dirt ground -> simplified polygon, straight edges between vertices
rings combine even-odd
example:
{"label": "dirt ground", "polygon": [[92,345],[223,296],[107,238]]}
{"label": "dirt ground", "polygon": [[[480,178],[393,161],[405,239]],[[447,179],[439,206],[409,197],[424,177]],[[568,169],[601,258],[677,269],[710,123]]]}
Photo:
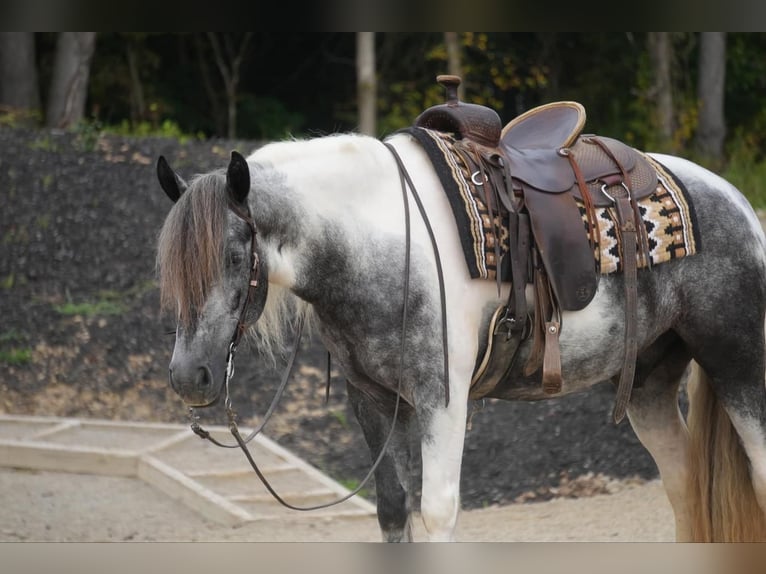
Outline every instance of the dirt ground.
{"label": "dirt ground", "polygon": [[[376,519],[372,517],[318,519],[309,513],[296,513],[285,518],[260,521],[233,528],[211,522],[137,479],[42,472],[2,470],[0,474],[0,492],[4,492],[2,513],[0,517],[0,541],[75,542],[207,541],[294,542],[376,542],[380,540]],[[458,521],[457,540],[463,542],[665,542],[673,540],[674,532],[672,513],[659,481],[652,481],[642,485],[619,483],[611,485],[615,493],[576,499],[558,499],[546,502],[506,505],[463,511]],[[425,540],[425,532],[417,514],[412,528],[417,541]]]}

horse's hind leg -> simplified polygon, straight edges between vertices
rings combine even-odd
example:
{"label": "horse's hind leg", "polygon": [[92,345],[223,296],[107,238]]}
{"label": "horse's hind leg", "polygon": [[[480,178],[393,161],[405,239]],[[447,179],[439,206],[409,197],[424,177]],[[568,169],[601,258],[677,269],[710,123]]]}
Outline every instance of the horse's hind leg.
{"label": "horse's hind leg", "polygon": [[678,391],[682,376],[690,361],[689,355],[680,343],[676,341],[669,349],[663,357],[653,368],[641,385],[633,390],[627,413],[632,426],[640,441],[652,456],[658,468],[665,490],[674,512],[676,527],[676,540],[688,542],[691,538],[691,531],[689,502],[686,491],[689,469],[687,462],[689,446],[689,436],[683,416],[679,408]]}
{"label": "horse's hind leg", "polygon": [[[393,436],[385,454],[375,472],[375,479],[377,503],[377,516],[383,539],[387,542],[401,542],[412,541],[410,514],[412,506],[409,473],[410,452],[409,437],[407,430],[408,422],[400,410]],[[376,460],[390,433],[393,413],[387,413],[379,409],[374,400],[351,384],[347,383],[348,397],[370,450],[372,463]]]}

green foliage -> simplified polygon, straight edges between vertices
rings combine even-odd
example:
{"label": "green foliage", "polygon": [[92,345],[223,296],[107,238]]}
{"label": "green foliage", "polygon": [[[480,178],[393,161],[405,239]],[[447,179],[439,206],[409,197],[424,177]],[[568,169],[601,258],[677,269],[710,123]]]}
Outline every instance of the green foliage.
{"label": "green foliage", "polygon": [[0,362],[12,366],[19,366],[30,362],[32,358],[32,349],[28,347],[18,347],[17,344],[24,342],[26,338],[22,334],[15,330],[8,330],[0,333]]}
{"label": "green foliage", "polygon": [[349,429],[349,424],[348,419],[344,411],[332,410],[331,409],[330,414],[344,429]]}
{"label": "green foliage", "polygon": [[20,366],[29,363],[32,358],[32,349],[28,348],[13,348],[9,349],[0,349],[0,363],[3,363],[14,366]]}
{"label": "green foliage", "polygon": [[54,309],[62,315],[69,316],[81,315],[87,317],[117,315],[124,313],[128,307],[125,300],[131,294],[125,294],[115,291],[107,290],[103,290],[98,293],[96,300],[76,303],[71,301],[58,305],[54,305]]}
{"label": "green foliage", "polygon": [[10,273],[5,277],[0,280],[0,289],[12,289],[16,281],[15,280],[15,273]]}
{"label": "green foliage", "polygon": [[126,309],[125,306],[117,302],[105,300],[101,300],[94,302],[83,302],[79,303],[69,302],[58,305],[54,305],[54,309],[59,313],[63,315],[70,316],[81,315],[90,317],[93,316],[101,316],[116,315],[124,313]]}
{"label": "green foliage", "polygon": [[288,110],[284,103],[274,97],[259,97],[249,94],[243,94],[239,100],[238,109],[238,133],[248,134],[250,138],[274,141],[285,139],[299,132],[304,127],[305,119],[302,114]]}
{"label": "green foliage", "polygon": [[[501,117],[507,121],[516,115],[515,110],[507,111],[510,93],[535,101],[548,85],[550,70],[544,61],[529,54],[526,43],[512,41],[507,34],[472,33],[467,32],[459,35],[462,49],[461,71],[465,102],[488,106],[496,110]],[[444,103],[444,90],[435,80],[437,75],[447,73],[447,54],[443,34],[421,34],[421,44],[413,49],[423,51],[423,62],[403,81],[401,73],[392,82],[383,77],[379,83],[379,133],[384,135],[411,124],[420,112],[431,106]],[[404,38],[390,38],[391,43],[405,42]]]}
{"label": "green foliage", "polygon": [[118,315],[126,312],[129,308],[131,302],[157,287],[155,280],[146,280],[137,283],[125,291],[103,290],[98,291],[92,300],[79,302],[70,301],[53,306],[55,311],[62,315],[69,316],[79,315],[88,317]]}
{"label": "green foliage", "polygon": [[729,147],[729,160],[721,175],[741,191],[756,209],[766,209],[766,159],[760,151],[758,145],[753,142],[758,139],[741,129]]}
{"label": "green foliage", "polygon": [[19,108],[12,108],[5,106],[0,106],[0,128],[13,128],[32,127],[40,125],[42,118],[41,111],[36,109],[32,110]]}
{"label": "green foliage", "polygon": [[[338,479],[338,483],[350,491],[352,491],[358,487],[361,482],[355,479],[346,479],[342,478]],[[371,499],[371,494],[368,488],[363,488],[356,494],[364,498]]]}
{"label": "green foliage", "polygon": [[38,151],[56,152],[59,151],[58,145],[53,141],[52,137],[48,134],[44,134],[34,140],[28,144],[28,147],[33,150]]}
{"label": "green foliage", "polygon": [[200,132],[193,134],[185,133],[176,121],[166,119],[156,124],[149,121],[132,122],[125,120],[116,125],[105,125],[102,131],[119,135],[133,137],[156,137],[171,138],[183,143],[196,139],[204,139],[204,134]]}

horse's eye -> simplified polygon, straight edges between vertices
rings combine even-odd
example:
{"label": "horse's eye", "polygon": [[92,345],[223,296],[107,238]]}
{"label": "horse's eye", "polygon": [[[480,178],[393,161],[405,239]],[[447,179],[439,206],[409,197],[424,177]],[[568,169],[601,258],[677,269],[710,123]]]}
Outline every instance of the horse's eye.
{"label": "horse's eye", "polygon": [[241,264],[243,259],[242,256],[239,252],[232,251],[228,253],[227,262],[228,266],[233,267],[237,267]]}

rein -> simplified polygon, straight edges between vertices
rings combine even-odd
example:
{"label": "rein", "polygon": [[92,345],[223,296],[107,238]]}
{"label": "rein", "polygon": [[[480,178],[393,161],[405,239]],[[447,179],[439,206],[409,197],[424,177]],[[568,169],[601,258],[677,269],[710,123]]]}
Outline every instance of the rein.
{"label": "rein", "polygon": [[257,252],[257,230],[249,210],[244,211],[238,206],[230,205],[233,213],[242,219],[251,228],[251,266],[247,296],[228,349],[224,382],[225,408],[229,429],[237,444],[227,444],[219,441],[199,425],[197,416],[193,407],[189,407],[190,429],[199,437],[223,448],[240,448],[254,471],[268,491],[280,504],[292,510],[309,511],[327,508],[344,502],[360,492],[369,481],[381,462],[393,437],[399,412],[404,374],[404,362],[406,351],[406,333],[410,279],[411,221],[407,191],[409,189],[415,200],[430,236],[436,259],[441,301],[443,336],[445,396],[448,405],[449,400],[448,341],[447,337],[445,289],[440,258],[434,235],[423,206],[412,181],[399,155],[391,145],[384,142],[396,160],[400,178],[405,218],[405,268],[403,290],[403,302],[399,368],[395,403],[391,427],[376,459],[367,474],[357,487],[339,499],[326,503],[305,507],[296,506],[284,500],[275,490],[259,468],[247,446],[265,427],[281,398],[292,373],[303,333],[304,317],[300,318],[295,330],[295,343],[276,393],[262,421],[246,438],[242,437],[237,424],[237,414],[232,407],[229,386],[234,374],[234,360],[237,348],[247,327],[246,316],[258,284],[260,261]]}

